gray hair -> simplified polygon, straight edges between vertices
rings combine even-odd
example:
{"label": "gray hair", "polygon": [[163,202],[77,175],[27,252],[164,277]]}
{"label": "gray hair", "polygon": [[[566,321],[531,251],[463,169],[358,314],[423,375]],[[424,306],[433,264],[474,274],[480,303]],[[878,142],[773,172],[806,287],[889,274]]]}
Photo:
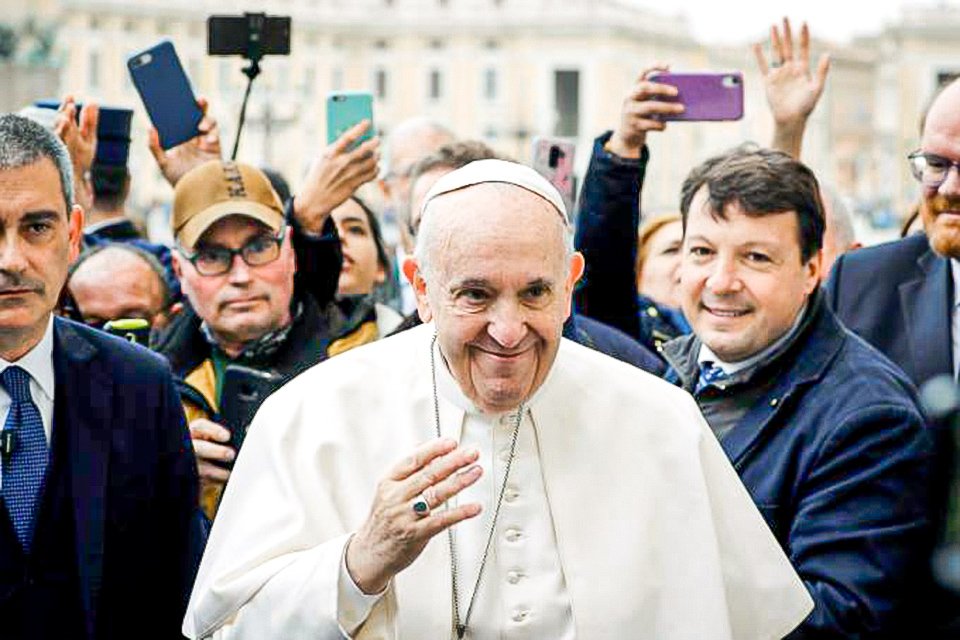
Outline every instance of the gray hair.
{"label": "gray hair", "polygon": [[[442,248],[438,247],[440,235],[439,230],[440,226],[436,220],[437,216],[434,211],[436,198],[432,198],[424,207],[417,236],[413,255],[416,260],[419,270],[424,279],[428,282],[433,279],[432,261],[429,257]],[[575,252],[573,229],[564,215],[557,211],[559,217],[558,221],[562,227],[562,237],[565,257],[568,262]],[[532,193],[520,186],[508,183],[492,182],[480,183],[480,185],[489,185],[501,188],[513,188]],[[542,201],[553,209],[546,199]]]}
{"label": "gray hair", "polygon": [[58,137],[33,120],[14,114],[1,114],[0,119],[0,170],[17,169],[31,165],[45,158],[49,159],[54,165],[59,173],[62,193],[69,217],[74,200],[72,163],[67,148]]}

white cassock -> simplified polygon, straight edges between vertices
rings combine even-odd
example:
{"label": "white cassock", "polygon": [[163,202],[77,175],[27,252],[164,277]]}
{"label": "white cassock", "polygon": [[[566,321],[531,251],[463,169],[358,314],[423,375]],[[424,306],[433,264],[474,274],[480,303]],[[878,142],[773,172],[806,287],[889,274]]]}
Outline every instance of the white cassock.
{"label": "white cassock", "polygon": [[[814,604],[688,394],[649,374],[564,339],[548,377],[527,405],[491,551],[470,624],[470,638],[718,640],[773,640],[796,628]],[[220,507],[198,575],[183,627],[186,636],[282,640],[342,638],[353,632],[358,639],[446,639],[452,635],[451,559],[446,534],[437,535],[409,568],[397,575],[381,598],[361,598],[345,589],[342,561],[346,542],[368,516],[378,480],[404,455],[436,436],[430,363],[432,323],[337,356],[300,375],[268,399],[255,418]],[[511,416],[489,416],[477,412],[436,357],[441,432],[479,450],[484,478],[457,498],[462,502],[477,501],[485,507],[481,516],[456,526],[461,617],[471,594],[504,470],[513,426]]]}

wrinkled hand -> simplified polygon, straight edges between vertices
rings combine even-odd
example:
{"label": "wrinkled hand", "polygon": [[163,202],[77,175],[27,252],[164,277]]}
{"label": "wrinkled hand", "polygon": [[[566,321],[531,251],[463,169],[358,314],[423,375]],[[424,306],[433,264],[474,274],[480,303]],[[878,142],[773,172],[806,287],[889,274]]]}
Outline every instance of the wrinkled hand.
{"label": "wrinkled hand", "polygon": [[[346,552],[346,563],[349,574],[360,589],[367,594],[380,593],[395,575],[410,565],[421,553],[431,538],[454,524],[478,515],[481,510],[480,504],[472,503],[446,509],[438,509],[441,505],[480,478],[482,471],[475,463],[479,455],[476,450],[461,450],[452,439],[435,439],[421,446],[411,455],[393,467],[378,485],[370,515],[348,544]],[[422,493],[432,511],[425,518],[414,513],[412,503]]]}
{"label": "wrinkled hand", "polygon": [[89,171],[95,159],[97,140],[97,128],[99,116],[99,108],[97,104],[88,102],[80,111],[79,125],[77,121],[77,108],[75,98],[71,95],[67,95],[63,100],[58,110],[58,114],[54,127],[55,132],[67,146],[74,167],[84,172]]}
{"label": "wrinkled hand", "polygon": [[823,91],[830,64],[829,54],[821,54],[815,73],[811,74],[809,43],[809,30],[806,23],[802,24],[799,41],[799,51],[795,52],[792,30],[788,19],[784,17],[782,37],[776,25],[771,26],[770,42],[773,65],[769,64],[760,43],[754,44],[753,48],[764,84],[768,103],[775,122],[778,126],[787,125],[802,126],[815,107]]}
{"label": "wrinkled hand", "polygon": [[311,164],[302,189],[294,198],[294,214],[303,229],[314,234],[320,234],[327,216],[338,206],[346,200],[363,184],[376,178],[378,170],[380,138],[373,137],[352,149],[353,145],[372,125],[365,119],[347,131],[331,145]]}
{"label": "wrinkled hand", "polygon": [[674,98],[677,94],[677,89],[671,85],[653,82],[649,78],[656,73],[668,71],[668,66],[656,65],[644,70],[639,76],[623,102],[620,123],[607,144],[608,150],[623,158],[638,158],[645,143],[647,131],[663,131],[667,124],[657,116],[681,114],[684,110],[683,105],[675,102],[664,102],[661,98]]}
{"label": "wrinkled hand", "polygon": [[205,98],[198,98],[197,103],[203,113],[203,117],[198,126],[198,135],[191,140],[166,150],[161,147],[157,130],[150,127],[148,143],[150,151],[157,163],[165,179],[175,187],[180,178],[192,169],[210,160],[218,160],[222,159],[219,129],[216,120],[208,113],[209,103]]}
{"label": "wrinkled hand", "polygon": [[204,418],[198,418],[189,423],[189,428],[201,483],[209,485],[223,485],[229,477],[230,471],[216,463],[230,462],[235,459],[235,451],[230,447],[220,443],[230,442],[231,432],[223,426]]}

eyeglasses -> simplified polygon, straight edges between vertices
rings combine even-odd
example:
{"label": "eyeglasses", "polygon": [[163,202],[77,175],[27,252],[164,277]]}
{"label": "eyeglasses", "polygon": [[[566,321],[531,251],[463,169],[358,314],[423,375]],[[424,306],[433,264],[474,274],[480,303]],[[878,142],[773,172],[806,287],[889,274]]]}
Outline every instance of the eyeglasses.
{"label": "eyeglasses", "polygon": [[238,249],[232,249],[220,246],[203,246],[191,255],[180,249],[181,253],[188,259],[201,276],[217,276],[226,274],[231,270],[235,256],[239,256],[247,266],[254,267],[263,266],[276,260],[279,256],[285,232],[285,225],[276,236],[261,234],[256,236]]}
{"label": "eyeglasses", "polygon": [[915,151],[908,156],[912,172],[915,178],[927,188],[936,189],[940,187],[946,179],[952,167],[956,167],[960,172],[960,163],[938,155]]}

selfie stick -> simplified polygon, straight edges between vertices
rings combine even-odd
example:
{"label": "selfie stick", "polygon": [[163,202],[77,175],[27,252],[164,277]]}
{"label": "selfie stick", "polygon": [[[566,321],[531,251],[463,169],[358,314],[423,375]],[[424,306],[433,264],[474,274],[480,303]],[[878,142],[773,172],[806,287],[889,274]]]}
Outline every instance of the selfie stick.
{"label": "selfie stick", "polygon": [[236,160],[241,135],[245,120],[247,106],[253,82],[261,73],[260,61],[263,56],[262,36],[263,28],[266,18],[265,14],[246,14],[250,27],[250,33],[245,57],[250,61],[249,65],[241,70],[248,79],[248,81],[244,97],[242,102],[237,131],[232,153],[231,160]]}

